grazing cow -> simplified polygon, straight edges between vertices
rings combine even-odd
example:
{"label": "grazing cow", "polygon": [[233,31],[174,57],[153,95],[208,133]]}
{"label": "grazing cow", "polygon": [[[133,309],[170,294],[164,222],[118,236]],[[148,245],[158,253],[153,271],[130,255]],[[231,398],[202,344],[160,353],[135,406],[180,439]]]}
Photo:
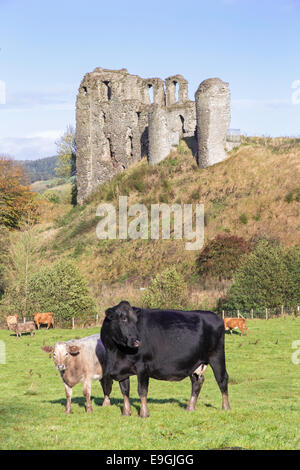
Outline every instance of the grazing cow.
{"label": "grazing cow", "polygon": [[246,320],[242,318],[224,318],[224,324],[225,330],[230,330],[230,334],[232,334],[232,330],[235,329],[239,328],[241,332],[241,334],[242,336],[245,330],[246,335],[248,334],[247,330],[248,330],[246,323]]}
{"label": "grazing cow", "polygon": [[36,313],[34,316],[34,321],[36,324],[38,329],[40,329],[40,325],[43,324],[47,324],[47,330],[52,325],[53,329],[54,327],[54,314],[49,312],[47,313]]}
{"label": "grazing cow", "polygon": [[86,399],[86,412],[92,412],[91,398],[91,388],[92,380],[99,379],[105,396],[103,406],[111,405],[109,396],[112,388],[112,380],[108,377],[103,377],[103,365],[105,358],[105,350],[98,333],[91,336],[82,338],[78,340],[72,340],[65,342],[58,342],[53,346],[46,346],[41,349],[48,353],[52,353],[55,365],[60,374],[65,387],[65,391],[67,400],[65,412],[71,414],[71,408],[72,388],[80,382],[83,384],[83,394]]}
{"label": "grazing cow", "polygon": [[7,325],[9,330],[11,329],[12,325],[16,324],[18,319],[18,315],[16,314],[14,315],[7,316],[6,321],[7,319]]}
{"label": "grazing cow", "polygon": [[17,337],[21,337],[22,333],[26,332],[30,332],[30,337],[33,337],[35,329],[35,325],[33,321],[26,321],[28,322],[20,323],[16,323],[12,324],[11,329],[16,332]]}
{"label": "grazing cow", "polygon": [[141,399],[140,417],[144,418],[148,416],[147,401],[149,378],[154,378],[160,380],[179,381],[189,376],[192,383],[192,394],[187,408],[188,412],[194,410],[200,390],[204,381],[203,374],[208,364],[212,367],[216,379],[222,394],[222,409],[230,409],[227,390],[228,378],[225,365],[224,338],[224,323],[214,312],[204,311],[153,310],[133,307],[126,301],[122,301],[117,306],[107,309],[101,332],[101,338],[106,350],[106,373],[119,382],[124,398],[123,415],[131,415],[129,396],[129,376],[138,375],[138,392]]}

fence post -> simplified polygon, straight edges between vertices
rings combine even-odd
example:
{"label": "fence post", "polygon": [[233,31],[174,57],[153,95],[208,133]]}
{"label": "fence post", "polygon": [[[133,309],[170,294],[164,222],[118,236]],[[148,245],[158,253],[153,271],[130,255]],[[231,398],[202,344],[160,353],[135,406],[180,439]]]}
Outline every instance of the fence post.
{"label": "fence post", "polygon": [[253,307],[251,310],[251,319],[253,319]]}
{"label": "fence post", "polygon": [[266,307],[266,320],[268,320],[268,309]]}
{"label": "fence post", "polygon": [[96,324],[98,324],[98,313],[96,316]]}
{"label": "fence post", "polygon": [[282,304],[281,309],[281,315],[283,316],[284,311],[284,307]]}
{"label": "fence post", "polygon": [[27,322],[26,321],[26,317],[23,317],[23,323]]}
{"label": "fence post", "polygon": [[75,327],[74,321],[74,317],[72,317],[72,329],[76,328]]}
{"label": "fence post", "polygon": [[240,313],[238,309],[237,312],[238,318],[240,318]]}
{"label": "fence post", "polygon": [[222,310],[222,317],[224,321],[225,314],[224,310]]}

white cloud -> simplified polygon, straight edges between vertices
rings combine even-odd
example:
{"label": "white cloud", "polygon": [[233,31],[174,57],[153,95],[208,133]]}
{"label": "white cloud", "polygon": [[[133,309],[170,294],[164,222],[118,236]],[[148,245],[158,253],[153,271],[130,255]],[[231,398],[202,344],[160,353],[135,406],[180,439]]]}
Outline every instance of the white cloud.
{"label": "white cloud", "polygon": [[50,88],[35,90],[11,91],[7,85],[6,87],[6,102],[2,109],[9,111],[19,111],[35,109],[36,110],[59,110],[65,111],[74,110],[75,108],[76,93],[77,91],[73,85],[63,85]]}
{"label": "white cloud", "polygon": [[0,154],[10,155],[12,157],[18,160],[36,159],[55,155],[57,150],[55,142],[65,131],[53,130],[39,132],[23,137],[14,137],[0,138]]}

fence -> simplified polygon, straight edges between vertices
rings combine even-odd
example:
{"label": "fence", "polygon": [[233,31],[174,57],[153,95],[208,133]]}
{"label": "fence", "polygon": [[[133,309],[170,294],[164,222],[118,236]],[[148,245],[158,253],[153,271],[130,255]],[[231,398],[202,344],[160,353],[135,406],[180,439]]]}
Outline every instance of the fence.
{"label": "fence", "polygon": [[[217,312],[222,318],[229,317],[251,319],[256,319],[254,318],[269,320],[267,319],[290,316],[296,316],[300,317],[300,304],[294,308],[288,308],[283,305],[277,308],[253,309],[249,311],[240,310],[228,311],[222,310]],[[77,318],[73,317],[66,321],[55,320],[55,327],[70,329],[100,326],[102,322],[102,316],[98,314],[96,315],[90,315],[84,318]],[[18,319],[19,322],[32,321],[34,320],[33,316],[25,316]],[[6,317],[0,319],[0,329],[7,329]]]}
{"label": "fence", "polygon": [[[79,328],[84,328],[96,326],[100,326],[102,322],[102,316],[98,314],[96,315],[89,315],[84,318],[79,318],[73,317],[68,320],[64,320],[54,319],[55,327],[62,328],[70,329]],[[27,316],[18,316],[18,322],[34,321],[34,317],[32,314]],[[7,329],[6,317],[2,317],[0,320],[0,329]],[[45,327],[44,323],[41,327]]]}
{"label": "fence", "polygon": [[276,308],[254,309],[250,309],[250,311],[236,310],[232,311],[228,311],[222,310],[221,315],[222,313],[222,318],[227,317],[241,318],[250,319],[258,318],[259,319],[266,319],[290,316],[300,316],[300,305],[296,306],[293,308],[288,308],[282,305],[282,306]]}

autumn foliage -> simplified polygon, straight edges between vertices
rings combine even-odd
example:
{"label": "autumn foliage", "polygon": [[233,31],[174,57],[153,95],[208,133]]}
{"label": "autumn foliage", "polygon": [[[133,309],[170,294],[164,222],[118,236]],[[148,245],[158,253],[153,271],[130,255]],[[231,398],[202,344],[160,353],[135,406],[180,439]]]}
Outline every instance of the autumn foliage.
{"label": "autumn foliage", "polygon": [[231,279],[235,271],[240,267],[242,258],[244,255],[249,253],[253,248],[253,244],[241,237],[233,235],[224,235],[219,234],[214,239],[209,240],[201,252],[197,259],[197,270],[200,275],[219,278],[220,279]]}
{"label": "autumn foliage", "polygon": [[23,219],[35,219],[37,215],[37,203],[34,193],[32,193],[28,184],[26,174],[22,165],[7,157],[0,156],[0,224],[10,228],[18,228]]}

